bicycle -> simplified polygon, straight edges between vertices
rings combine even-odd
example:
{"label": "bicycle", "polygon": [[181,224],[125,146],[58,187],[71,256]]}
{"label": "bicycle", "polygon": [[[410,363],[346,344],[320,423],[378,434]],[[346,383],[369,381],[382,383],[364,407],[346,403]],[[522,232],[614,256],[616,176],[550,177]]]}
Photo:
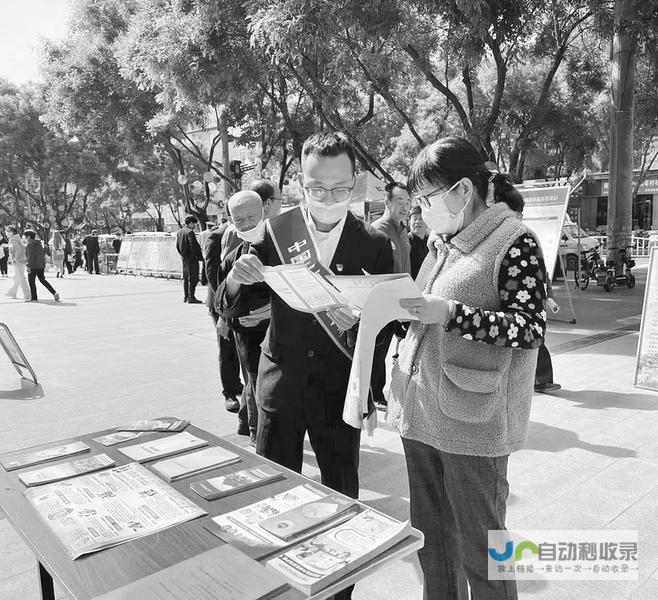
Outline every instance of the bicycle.
{"label": "bicycle", "polygon": [[616,277],[613,263],[606,265],[605,261],[601,256],[599,249],[603,244],[599,244],[591,250],[581,251],[581,266],[580,271],[575,271],[574,276],[575,286],[583,290],[587,289],[590,279],[596,280],[597,285],[603,286],[608,293],[616,286]]}

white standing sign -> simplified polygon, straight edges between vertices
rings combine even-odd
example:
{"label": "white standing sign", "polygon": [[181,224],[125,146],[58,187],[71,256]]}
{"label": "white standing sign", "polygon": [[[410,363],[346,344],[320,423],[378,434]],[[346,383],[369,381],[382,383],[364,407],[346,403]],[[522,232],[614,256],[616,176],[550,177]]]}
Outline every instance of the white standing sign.
{"label": "white standing sign", "polygon": [[636,361],[635,387],[658,391],[658,247],[654,246],[651,251],[644,298],[642,316]]}
{"label": "white standing sign", "polygon": [[531,188],[527,189],[519,188],[525,203],[523,214],[523,221],[536,235],[541,245],[543,253],[548,276],[552,281],[558,254],[564,220],[570,192],[570,187]]}

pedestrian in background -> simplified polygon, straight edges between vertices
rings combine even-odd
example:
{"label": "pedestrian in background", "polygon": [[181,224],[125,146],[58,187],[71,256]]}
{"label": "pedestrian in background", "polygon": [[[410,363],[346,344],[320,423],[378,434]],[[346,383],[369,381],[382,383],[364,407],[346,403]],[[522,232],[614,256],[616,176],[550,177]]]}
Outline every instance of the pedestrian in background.
{"label": "pedestrian in background", "polygon": [[[83,247],[79,235],[76,235],[72,243],[73,247],[74,264],[73,265],[73,272],[84,265],[83,260]],[[85,258],[86,262],[86,252],[84,252]]]}
{"label": "pedestrian in background", "polygon": [[4,232],[0,231],[0,275],[3,279],[8,277],[8,267],[9,251],[8,240]]}
{"label": "pedestrian in background", "polygon": [[421,266],[429,251],[428,244],[428,228],[422,218],[422,210],[420,206],[416,205],[411,208],[409,215],[410,266],[412,278],[416,279]]}
{"label": "pedestrian in background", "polygon": [[60,300],[60,296],[45,278],[45,268],[46,264],[44,247],[40,240],[38,240],[35,232],[31,230],[24,230],[23,237],[25,243],[26,263],[28,271],[28,279],[30,294],[30,298],[25,301],[30,302],[38,302],[36,286],[36,278],[52,294],[57,302]]}
{"label": "pedestrian in background", "polygon": [[203,261],[203,255],[198,241],[195,234],[195,229],[199,219],[191,215],[185,218],[185,225],[178,231],[176,246],[179,254],[182,260],[183,272],[184,302],[191,304],[201,304],[202,302],[195,297],[195,291],[199,278],[199,261]]}
{"label": "pedestrian in background", "polygon": [[64,265],[66,268],[69,275],[73,272],[73,268],[70,261],[70,258],[73,253],[73,249],[71,241],[69,235],[66,231],[62,231],[62,236],[64,240],[65,247],[64,248]]}
{"label": "pedestrian in background", "polygon": [[115,237],[112,241],[112,245],[114,252],[114,253],[119,254],[120,252],[122,241],[122,237],[120,232],[116,232]]}
{"label": "pedestrian in background", "polygon": [[26,276],[26,258],[25,247],[14,226],[7,226],[5,230],[8,239],[9,255],[9,263],[13,265],[14,271],[14,280],[13,284],[7,292],[7,296],[16,299],[18,288],[20,287],[23,293],[24,299],[27,300],[31,297],[28,282]]}
{"label": "pedestrian in background", "polygon": [[87,263],[87,269],[90,274],[95,273],[96,274],[100,274],[99,263],[100,246],[97,231],[95,229],[91,231],[90,235],[85,236],[82,242],[86,250],[85,255]]}
{"label": "pedestrian in background", "polygon": [[54,230],[49,242],[50,253],[56,272],[56,278],[64,277],[64,270],[65,250],[66,244],[61,234],[58,230]]}

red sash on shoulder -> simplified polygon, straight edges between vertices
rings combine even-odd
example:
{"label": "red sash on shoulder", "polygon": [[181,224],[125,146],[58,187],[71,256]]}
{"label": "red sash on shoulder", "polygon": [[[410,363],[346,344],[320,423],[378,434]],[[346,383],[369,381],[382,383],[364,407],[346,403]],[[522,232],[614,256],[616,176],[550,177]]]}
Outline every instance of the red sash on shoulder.
{"label": "red sash on shoulder", "polygon": [[[325,277],[334,274],[322,264],[319,258],[319,251],[315,240],[311,232],[301,207],[296,207],[266,221],[266,226],[271,236],[280,259],[283,264],[303,264],[313,271]],[[346,333],[339,329],[331,319],[327,311],[314,313],[315,317],[339,349],[351,360],[354,352],[348,347]]]}

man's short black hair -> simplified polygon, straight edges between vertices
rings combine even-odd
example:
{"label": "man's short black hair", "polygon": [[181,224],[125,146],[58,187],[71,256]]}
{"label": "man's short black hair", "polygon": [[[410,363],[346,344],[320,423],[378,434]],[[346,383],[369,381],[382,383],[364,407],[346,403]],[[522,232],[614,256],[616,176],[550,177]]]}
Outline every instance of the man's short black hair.
{"label": "man's short black hair", "polygon": [[253,182],[250,187],[250,191],[254,191],[259,194],[264,205],[270,198],[271,198],[275,195],[276,191],[276,184],[272,181],[268,179],[262,178]]}
{"label": "man's short black hair", "polygon": [[394,181],[386,184],[384,188],[385,194],[385,200],[390,201],[392,195],[392,191],[397,188],[402,190],[407,191],[407,186],[400,182]]}
{"label": "man's short black hair", "polygon": [[346,135],[340,132],[332,131],[324,131],[315,133],[305,140],[302,150],[302,162],[308,155],[319,156],[338,156],[344,153],[347,154],[351,162],[353,173],[356,168],[356,155],[353,147]]}
{"label": "man's short black hair", "polygon": [[421,215],[422,217],[422,209],[420,205],[413,205],[409,212],[409,217],[416,215]]}
{"label": "man's short black hair", "polygon": [[25,231],[24,229],[23,235],[33,240],[36,239],[36,232],[30,229],[26,229]]}
{"label": "man's short black hair", "polygon": [[190,215],[185,218],[185,225],[189,225],[192,223],[197,224],[198,222],[198,220],[195,216],[191,215]]}

